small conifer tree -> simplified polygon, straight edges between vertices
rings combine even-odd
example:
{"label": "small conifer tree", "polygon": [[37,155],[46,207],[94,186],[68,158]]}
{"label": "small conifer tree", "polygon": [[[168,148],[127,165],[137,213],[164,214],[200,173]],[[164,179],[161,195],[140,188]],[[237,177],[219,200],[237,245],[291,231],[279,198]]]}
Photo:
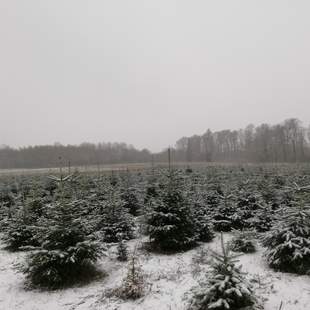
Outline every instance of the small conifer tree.
{"label": "small conifer tree", "polygon": [[133,255],[132,255],[128,264],[127,271],[127,273],[120,288],[117,290],[117,294],[120,298],[125,299],[132,299],[134,300],[139,298],[143,296],[145,287],[145,281],[142,269],[135,251],[134,251]]}
{"label": "small conifer tree", "polygon": [[266,235],[263,239],[263,245],[267,247],[267,261],[271,267],[277,270],[302,274],[310,273],[310,206],[301,206],[290,208],[288,207],[283,210],[283,214],[280,219]]}
{"label": "small conifer tree", "polygon": [[[226,247],[225,247],[222,234],[221,235],[221,240],[222,254],[220,254],[213,252],[214,261],[212,266],[212,270],[206,283],[194,291],[194,295],[189,308],[191,310],[209,310],[213,309],[218,310],[225,310],[230,309],[234,310],[241,309],[248,307],[254,307],[256,303],[256,299],[253,293],[251,286],[247,281],[242,273],[241,268],[236,266],[237,259],[238,255],[231,255]],[[246,308],[250,310],[255,308]]]}
{"label": "small conifer tree", "polygon": [[234,233],[234,237],[233,238],[229,244],[229,246],[232,251],[239,252],[248,253],[252,253],[256,252],[255,235],[256,234],[252,231],[240,231],[234,230],[233,233]]}
{"label": "small conifer tree", "polygon": [[97,226],[97,230],[101,231],[102,235],[103,241],[109,243],[114,243],[119,241],[119,235],[122,235],[123,240],[131,240],[134,236],[134,224],[131,217],[128,212],[126,208],[124,208],[124,203],[119,192],[115,187],[111,187],[106,201],[102,202],[102,207],[99,214],[100,218]]}
{"label": "small conifer tree", "polygon": [[121,233],[119,236],[119,241],[117,247],[117,259],[120,261],[127,261],[128,259],[128,251],[127,246],[123,239]]}
{"label": "small conifer tree", "polygon": [[53,289],[68,285],[77,281],[86,281],[86,279],[97,274],[93,265],[101,253],[101,249],[98,244],[89,238],[81,222],[80,211],[74,202],[67,201],[63,193],[63,186],[64,178],[61,177],[58,186],[61,201],[49,206],[47,217],[42,221],[42,225],[40,229],[40,235],[41,247],[28,256],[25,268],[23,270],[30,285],[49,288]]}
{"label": "small conifer tree", "polygon": [[81,225],[78,216],[75,220],[72,215],[76,212],[74,205],[67,203],[63,205],[58,203],[53,208],[52,217],[47,220],[41,234],[41,248],[29,255],[24,271],[31,286],[37,286],[46,287],[52,289],[71,284],[77,281],[84,281],[83,277],[88,277],[91,272],[95,271],[92,264],[97,260],[101,252],[99,245],[93,241],[89,239],[83,226]]}
{"label": "small conifer tree", "polygon": [[147,229],[152,245],[156,248],[166,251],[175,251],[187,249],[195,244],[198,238],[196,230],[193,215],[188,202],[182,193],[180,188],[177,183],[177,177],[174,171],[168,175],[168,181],[165,186],[161,196],[157,199],[152,199],[151,204],[151,210],[146,219]]}

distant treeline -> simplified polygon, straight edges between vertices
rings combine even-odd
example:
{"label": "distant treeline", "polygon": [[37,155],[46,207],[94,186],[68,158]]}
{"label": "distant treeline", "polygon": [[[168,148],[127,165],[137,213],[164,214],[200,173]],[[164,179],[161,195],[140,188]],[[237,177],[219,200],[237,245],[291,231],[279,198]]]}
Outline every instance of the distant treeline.
{"label": "distant treeline", "polygon": [[310,128],[304,128],[298,119],[286,119],[282,124],[273,125],[263,124],[257,127],[253,125],[248,125],[245,129],[235,130],[225,130],[214,132],[207,130],[202,136],[196,135],[189,137],[184,137],[177,141],[176,146],[176,159],[191,162],[196,161],[219,162],[304,162],[310,160]]}
{"label": "distant treeline", "polygon": [[61,165],[67,166],[68,165],[75,166],[98,165],[105,164],[145,162],[150,161],[151,155],[148,150],[142,150],[140,151],[131,146],[124,143],[100,143],[98,144],[84,143],[80,145],[65,145],[57,144],[51,145],[33,146],[16,149],[5,147],[0,148],[0,169],[25,168],[46,168],[57,167]]}
{"label": "distant treeline", "polygon": [[[175,147],[171,149],[173,161],[192,162],[251,162],[255,163],[266,162],[301,162],[310,161],[310,130],[304,127],[298,119],[289,119],[280,124],[274,125],[263,124],[257,127],[249,124],[245,129],[235,130],[225,130],[213,132],[209,129],[202,135],[196,135],[189,137],[184,137],[177,141]],[[80,145],[69,145],[65,146],[60,144],[41,146],[26,147],[15,149],[4,145],[0,150],[0,169],[23,168],[43,168],[56,167],[61,164],[76,166],[135,163],[149,163],[153,160],[157,162],[167,161],[167,150],[153,155],[148,149],[138,150],[132,146],[124,143],[102,143],[96,144],[84,143]]]}

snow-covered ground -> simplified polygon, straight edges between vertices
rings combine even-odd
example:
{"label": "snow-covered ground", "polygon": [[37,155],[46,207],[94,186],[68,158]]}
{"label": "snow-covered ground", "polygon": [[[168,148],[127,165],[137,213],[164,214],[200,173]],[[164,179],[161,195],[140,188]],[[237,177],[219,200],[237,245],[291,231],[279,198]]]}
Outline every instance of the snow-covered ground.
{"label": "snow-covered ground", "polygon": [[[25,253],[10,253],[4,250],[0,249],[0,310],[55,310],[59,309],[70,310],[83,310],[88,309],[99,310],[162,310],[187,309],[188,301],[191,295],[191,288],[196,286],[208,267],[208,263],[197,264],[197,258],[202,250],[212,249],[220,250],[219,235],[213,242],[182,254],[170,255],[161,255],[139,251],[139,257],[146,279],[146,293],[144,297],[136,301],[123,301],[105,294],[110,290],[118,287],[126,273],[126,263],[120,263],[115,260],[114,248],[109,249],[107,256],[99,262],[100,268],[106,271],[107,276],[86,286],[51,292],[41,291],[30,291],[24,289],[24,276],[16,270],[15,265],[24,261]],[[260,296],[264,303],[264,310],[278,310],[282,300],[284,310],[310,310],[310,277],[273,272],[264,264],[264,250],[260,248],[258,253],[243,255],[239,258],[244,271],[248,272],[256,291],[256,295]],[[130,241],[130,247],[133,248],[139,240]]]}

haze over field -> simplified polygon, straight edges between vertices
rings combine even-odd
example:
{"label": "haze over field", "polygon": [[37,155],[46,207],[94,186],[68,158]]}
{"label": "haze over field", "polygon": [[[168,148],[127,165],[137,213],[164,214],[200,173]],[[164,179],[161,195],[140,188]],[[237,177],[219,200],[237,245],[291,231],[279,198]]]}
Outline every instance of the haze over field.
{"label": "haze over field", "polygon": [[85,1],[79,0],[27,1],[5,0],[0,2],[0,107],[0,143],[15,146],[42,144],[51,144],[55,142],[78,144],[82,142],[121,141],[134,144],[138,148],[147,148],[153,151],[159,151],[184,136],[203,133],[208,127],[213,130],[244,128],[247,124],[276,123],[291,117],[299,118],[307,126],[310,121],[310,39],[309,1],[267,1],[163,1]]}

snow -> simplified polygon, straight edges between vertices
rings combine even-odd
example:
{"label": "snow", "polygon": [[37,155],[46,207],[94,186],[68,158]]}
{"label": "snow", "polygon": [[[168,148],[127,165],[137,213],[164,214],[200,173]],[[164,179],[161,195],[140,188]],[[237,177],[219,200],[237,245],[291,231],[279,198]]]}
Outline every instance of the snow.
{"label": "snow", "polygon": [[[106,256],[99,262],[99,266],[107,273],[106,277],[85,286],[51,292],[36,290],[32,291],[24,289],[24,276],[16,268],[16,264],[23,263],[26,253],[10,253],[1,248],[0,253],[0,310],[55,310],[59,309],[70,310],[155,310],[182,310],[187,308],[188,300],[191,296],[191,289],[198,284],[199,280],[203,278],[204,273],[208,268],[208,263],[199,265],[194,259],[202,249],[220,250],[219,235],[213,242],[184,253],[172,255],[162,255],[146,252],[139,248],[142,240],[134,240],[129,243],[130,250],[138,245],[139,260],[146,278],[145,296],[137,301],[124,301],[108,295],[109,290],[119,287],[126,272],[126,263],[118,262],[115,258],[115,246],[110,247]],[[304,310],[309,309],[310,299],[310,276],[300,276],[292,274],[278,273],[271,270],[264,262],[264,249],[259,247],[258,253],[242,255],[239,259],[244,271],[248,273],[249,280],[253,283],[256,293],[264,303],[264,310],[278,310],[282,300],[284,310]],[[225,234],[225,240],[230,239],[230,235]]]}

